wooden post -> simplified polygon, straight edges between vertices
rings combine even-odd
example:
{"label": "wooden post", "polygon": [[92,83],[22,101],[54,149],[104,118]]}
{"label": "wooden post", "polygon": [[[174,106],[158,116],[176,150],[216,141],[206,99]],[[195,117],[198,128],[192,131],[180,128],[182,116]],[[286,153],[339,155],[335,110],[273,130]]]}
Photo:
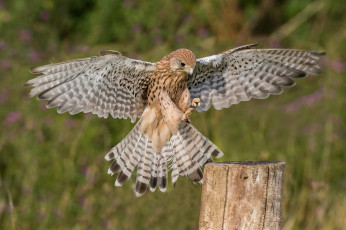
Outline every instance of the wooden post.
{"label": "wooden post", "polygon": [[244,162],[228,162],[210,163],[205,166],[202,191],[202,202],[200,214],[199,225],[199,230],[230,230],[234,229],[241,230],[261,230],[265,229],[276,230],[281,229],[281,207],[283,188],[283,183],[285,162],[268,162],[246,161]]}

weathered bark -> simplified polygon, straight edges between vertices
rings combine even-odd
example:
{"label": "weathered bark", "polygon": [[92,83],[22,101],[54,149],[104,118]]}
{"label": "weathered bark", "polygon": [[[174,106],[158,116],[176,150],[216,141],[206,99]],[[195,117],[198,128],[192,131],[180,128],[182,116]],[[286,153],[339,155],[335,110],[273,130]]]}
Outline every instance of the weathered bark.
{"label": "weathered bark", "polygon": [[268,229],[273,230],[280,229],[281,225],[281,208],[285,162],[245,162],[228,162],[210,163],[205,166],[204,171],[202,194],[202,201],[199,224],[199,230],[211,229],[214,230],[230,230],[235,229],[239,230],[246,229],[257,230]]}

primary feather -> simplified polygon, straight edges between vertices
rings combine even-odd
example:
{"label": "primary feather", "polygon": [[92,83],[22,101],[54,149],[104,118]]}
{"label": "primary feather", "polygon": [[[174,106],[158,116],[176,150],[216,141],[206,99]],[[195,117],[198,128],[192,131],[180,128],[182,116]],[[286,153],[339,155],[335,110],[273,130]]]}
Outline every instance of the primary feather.
{"label": "primary feather", "polygon": [[188,86],[192,98],[201,98],[201,107],[197,108],[197,111],[204,111],[209,109],[212,104],[217,109],[228,108],[233,104],[237,104],[241,101],[247,101],[253,98],[261,99],[266,98],[271,94],[281,94],[283,86],[293,86],[294,82],[291,78],[297,78],[304,77],[308,74],[319,74],[321,70],[319,63],[320,56],[324,55],[324,52],[318,52],[287,49],[250,49],[256,44],[235,48],[217,55],[201,58],[196,60],[196,67],[193,74],[188,81]]}
{"label": "primary feather", "polygon": [[30,72],[42,75],[27,82],[27,86],[34,86],[30,93],[31,97],[37,95],[39,99],[48,100],[47,108],[58,107],[58,113],[68,112],[74,114],[81,112],[90,112],[106,119],[110,113],[115,118],[125,118],[130,117],[132,121],[141,115],[145,105],[143,98],[147,84],[150,80],[150,76],[155,68],[155,64],[132,59],[122,56],[121,53],[114,51],[102,51],[100,56],[74,60],[67,62],[53,64],[32,68]]}

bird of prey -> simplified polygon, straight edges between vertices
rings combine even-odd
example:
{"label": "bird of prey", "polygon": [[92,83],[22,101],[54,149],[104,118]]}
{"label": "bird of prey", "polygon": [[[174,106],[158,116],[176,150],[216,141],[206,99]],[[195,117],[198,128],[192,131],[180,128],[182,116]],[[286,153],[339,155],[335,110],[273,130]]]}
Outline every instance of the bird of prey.
{"label": "bird of prey", "polygon": [[149,187],[152,192],[158,187],[163,193],[167,189],[168,171],[172,170],[171,177],[174,185],[179,175],[188,177],[195,182],[202,182],[203,174],[201,168],[207,163],[223,155],[222,151],[196,129],[190,122],[189,117],[194,109],[199,112],[208,110],[212,106],[217,110],[255,98],[263,99],[272,94],[281,94],[282,87],[295,85],[292,79],[320,73],[319,59],[323,52],[318,52],[288,49],[254,49],[255,44],[238,47],[215,55],[196,59],[192,51],[185,49],[179,49],[167,55],[156,63],[146,62],[129,58],[116,51],[109,50],[101,51],[98,56],[45,65],[31,69],[32,73],[41,75],[28,81],[27,85],[35,87],[30,91],[30,96],[38,95],[39,99],[48,100],[47,108],[58,107],[58,113],[68,112],[74,114],[81,112],[94,114],[106,118],[110,115],[114,118],[130,118],[133,123],[139,117],[138,122],[126,137],[106,154],[105,159],[112,162],[108,171],[109,175],[118,174],[114,186],[121,186],[126,182],[137,167],[137,174],[135,192],[137,196],[143,195]]}

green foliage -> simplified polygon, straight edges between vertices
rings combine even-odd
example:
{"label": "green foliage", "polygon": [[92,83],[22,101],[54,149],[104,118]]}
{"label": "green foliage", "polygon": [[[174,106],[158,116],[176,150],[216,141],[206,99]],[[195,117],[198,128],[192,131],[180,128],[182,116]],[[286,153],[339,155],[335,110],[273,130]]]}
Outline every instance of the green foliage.
{"label": "green foliage", "polygon": [[[116,49],[131,57],[155,62],[175,48],[186,47],[192,49],[198,57],[210,55],[243,43],[261,42],[266,46],[327,50],[328,55],[324,60],[325,71],[321,76],[298,79],[295,88],[286,89],[283,95],[271,97],[265,100],[254,100],[219,111],[212,110],[193,114],[192,123],[223,150],[226,155],[220,160],[280,160],[286,162],[283,214],[283,229],[343,229],[346,200],[345,194],[346,106],[345,56],[346,52],[345,5],[335,0],[325,1],[323,8],[305,20],[296,20],[293,32],[284,37],[276,33],[279,28],[289,22],[307,7],[316,7],[316,1],[304,0],[281,1],[269,12],[263,4],[272,2],[209,0],[179,2],[166,0],[160,1],[62,0],[0,1],[0,120],[1,124],[0,149],[0,229],[197,229],[200,203],[201,185],[195,185],[185,178],[180,177],[175,188],[169,187],[167,192],[148,193],[140,198],[135,198],[133,191],[135,177],[131,178],[122,188],[113,187],[115,178],[106,174],[109,164],[104,159],[104,155],[129,132],[133,125],[127,120],[101,119],[91,115],[59,115],[53,110],[46,110],[42,101],[28,99],[28,90],[23,84],[31,77],[28,70],[31,66],[94,55],[101,49]],[[277,18],[276,24],[267,20]]]}

